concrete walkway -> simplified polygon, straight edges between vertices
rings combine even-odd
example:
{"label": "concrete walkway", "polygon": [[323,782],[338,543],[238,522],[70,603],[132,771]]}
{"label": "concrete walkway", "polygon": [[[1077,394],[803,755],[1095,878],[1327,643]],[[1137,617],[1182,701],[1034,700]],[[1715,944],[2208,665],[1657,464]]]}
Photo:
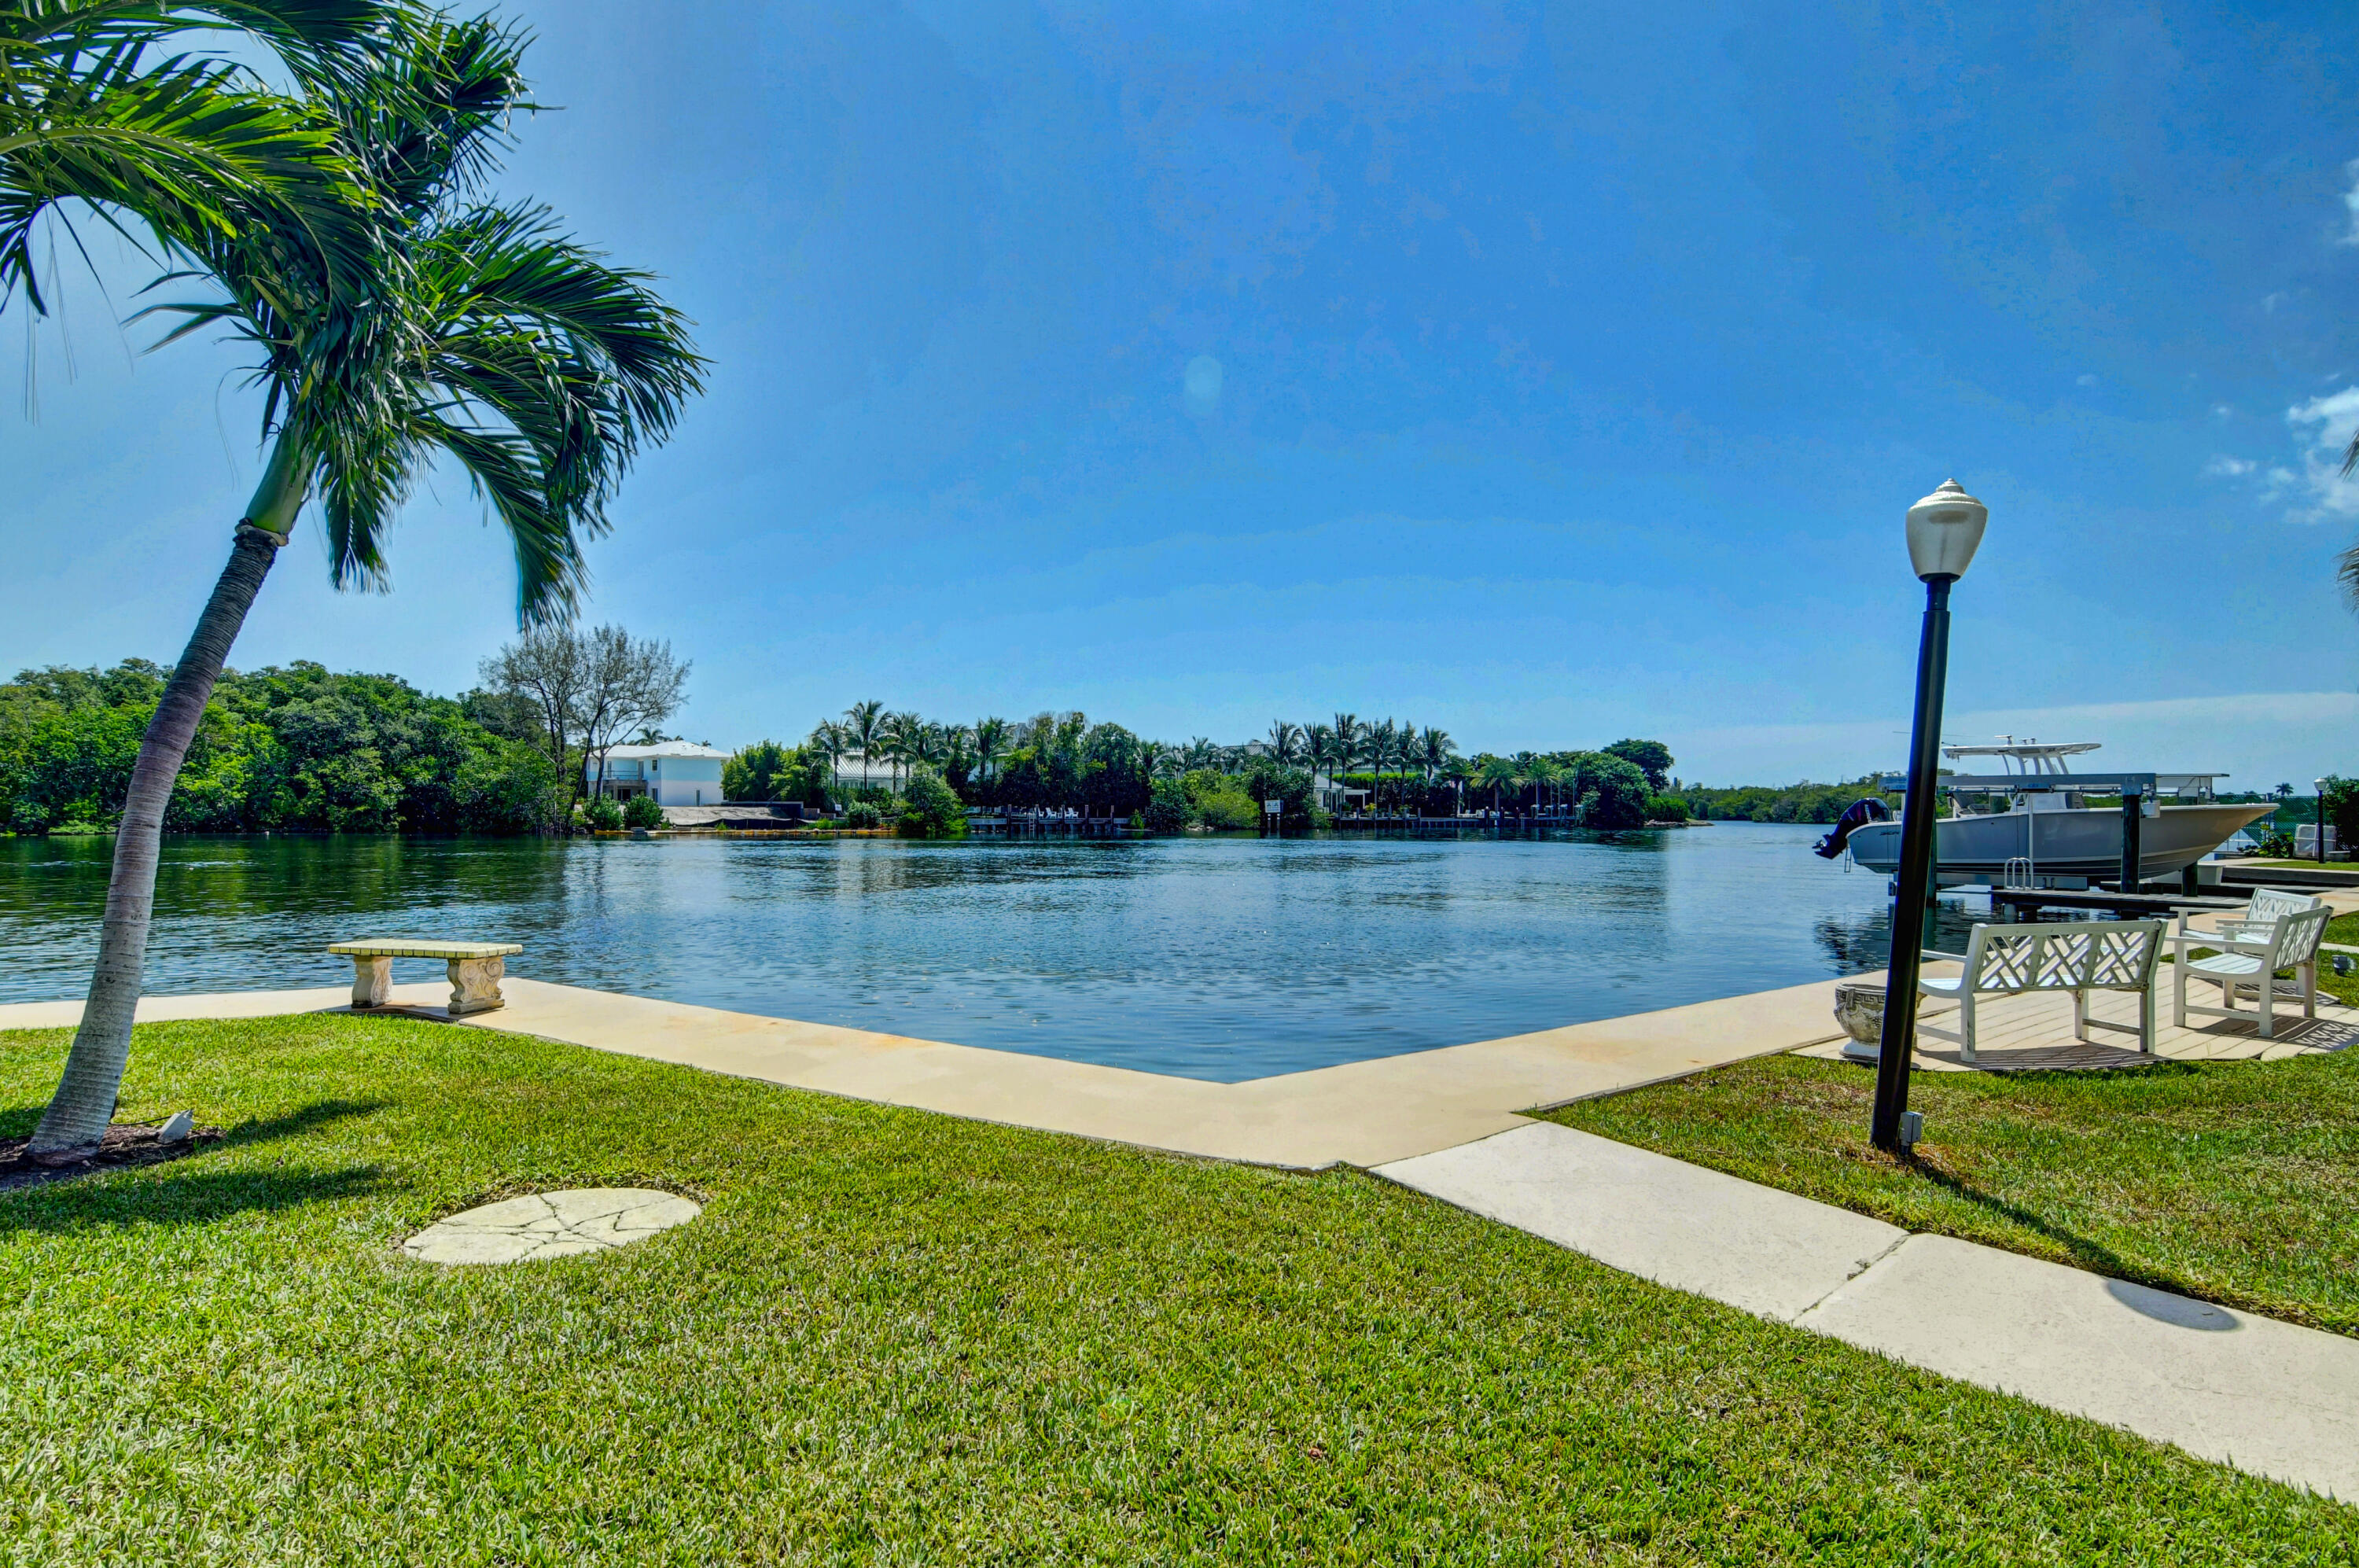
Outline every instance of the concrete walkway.
{"label": "concrete walkway", "polygon": [[2359,1503],[2359,1340],[2288,1324],[1967,1242],[1907,1232],[1862,1215],[1553,1124],[1533,1124],[1470,1144],[1377,1167],[1375,1174],[1591,1256],[1614,1267],[1942,1374],[2120,1427],[2202,1457]]}
{"label": "concrete walkway", "polygon": [[[502,982],[507,1007],[455,1020],[454,1026],[528,1034],[810,1090],[1199,1156],[1304,1169],[1397,1160],[1534,1123],[1518,1112],[1644,1085],[1743,1059],[1833,1039],[1832,981],[1533,1033],[1229,1084],[746,1014],[510,977]],[[343,1008],[348,986],[142,999],[138,1019],[243,1018]],[[79,1001],[0,1006],[0,1029],[68,1027],[80,1020]],[[441,981],[394,986],[392,1003],[439,1018],[450,986]]]}

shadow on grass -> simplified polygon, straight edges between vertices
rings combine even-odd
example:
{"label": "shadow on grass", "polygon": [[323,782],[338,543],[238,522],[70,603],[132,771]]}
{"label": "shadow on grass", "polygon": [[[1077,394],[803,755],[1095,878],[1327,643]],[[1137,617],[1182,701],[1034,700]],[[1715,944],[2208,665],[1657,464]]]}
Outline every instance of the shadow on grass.
{"label": "shadow on grass", "polygon": [[[366,1116],[386,1107],[391,1103],[382,1099],[358,1100],[328,1099],[271,1117],[246,1121],[227,1129],[223,1140],[226,1146],[234,1147],[302,1135],[337,1121]],[[0,1139],[30,1138],[45,1107],[45,1104],[0,1109]]]}
{"label": "shadow on grass", "polygon": [[246,1121],[225,1130],[224,1145],[234,1148],[300,1135],[338,1121],[373,1114],[390,1104],[383,1100],[350,1100],[333,1099],[318,1102],[271,1118]]}
{"label": "shadow on grass", "polygon": [[0,1193],[0,1236],[29,1232],[72,1233],[134,1225],[197,1225],[239,1214],[269,1213],[372,1194],[383,1185],[378,1167],[367,1166],[313,1171],[280,1168],[233,1170],[205,1169],[209,1161],[201,1154],[168,1163],[103,1173]]}
{"label": "shadow on grass", "polygon": [[1952,1174],[1911,1157],[1905,1166],[1921,1178],[1967,1202],[2059,1244],[2077,1260],[2118,1278],[2136,1278],[2139,1272],[2105,1247],[2017,1204],[1980,1189]]}

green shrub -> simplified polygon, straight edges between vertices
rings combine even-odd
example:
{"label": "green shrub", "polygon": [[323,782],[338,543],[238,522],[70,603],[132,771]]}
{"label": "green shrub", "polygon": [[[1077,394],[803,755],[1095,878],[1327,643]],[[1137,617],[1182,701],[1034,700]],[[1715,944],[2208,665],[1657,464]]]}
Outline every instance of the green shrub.
{"label": "green shrub", "polygon": [[2330,775],[2324,781],[2323,800],[2329,823],[2332,829],[2336,844],[2345,849],[2359,840],[2359,780]]}
{"label": "green shrub", "polygon": [[1639,767],[1623,758],[1601,753],[1582,755],[1579,768],[1577,822],[1589,828],[1616,830],[1641,827],[1647,819],[1648,793],[1645,776]]}
{"label": "green shrub", "polygon": [[634,796],[624,804],[621,814],[623,825],[635,829],[651,829],[664,826],[667,820],[661,808],[653,797],[642,794]]}
{"label": "green shrub", "polygon": [[940,775],[929,766],[920,764],[910,769],[898,825],[903,837],[943,838],[962,836],[967,829],[963,802]]}
{"label": "green shrub", "polygon": [[1180,780],[1167,778],[1157,780],[1153,787],[1150,801],[1143,814],[1143,823],[1149,832],[1158,834],[1172,834],[1185,832],[1189,824],[1190,811],[1185,787]]}
{"label": "green shrub", "polygon": [[624,823],[624,814],[621,807],[613,799],[602,796],[590,799],[582,805],[582,815],[584,825],[592,832],[610,832],[622,830]]}
{"label": "green shrub", "polygon": [[794,759],[788,749],[775,741],[765,739],[730,757],[723,765],[723,797],[729,801],[767,801],[788,798],[780,790],[790,788],[785,781],[794,768]]}
{"label": "green shrub", "polygon": [[1683,799],[1674,796],[1656,796],[1646,806],[1647,820],[1657,822],[1685,822],[1690,816],[1688,804]]}
{"label": "green shrub", "polygon": [[882,824],[882,813],[877,805],[869,800],[856,800],[846,808],[842,815],[843,826],[853,829],[874,829]]}
{"label": "green shrub", "polygon": [[1196,810],[1198,820],[1209,830],[1253,830],[1258,826],[1261,815],[1259,803],[1234,787],[1208,791],[1198,800]]}

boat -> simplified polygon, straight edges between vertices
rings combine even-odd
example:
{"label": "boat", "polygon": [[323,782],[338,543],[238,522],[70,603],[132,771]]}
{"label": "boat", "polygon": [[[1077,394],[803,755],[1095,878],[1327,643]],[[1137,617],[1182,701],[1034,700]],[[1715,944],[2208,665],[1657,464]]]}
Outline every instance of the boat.
{"label": "boat", "polygon": [[[2136,792],[2140,803],[2136,846],[2139,882],[2179,878],[2253,821],[2272,814],[2274,803],[2236,804],[2217,801],[2213,786],[2225,773],[2085,773],[2073,771],[2071,760],[2100,748],[2101,742],[2042,743],[2006,736],[1994,746],[1942,745],[1946,759],[2000,758],[1999,775],[1945,774],[1939,784],[1951,798],[1951,811],[1936,828],[1936,880],[1940,887],[1977,884],[2070,888],[2118,880],[2124,861],[2125,811],[2120,804],[2086,805],[2088,798]],[[1900,852],[1900,821],[1857,820],[1832,848],[1872,871],[1897,871]],[[2003,802],[1996,811],[1967,811],[1966,799]],[[1905,788],[1905,778],[1882,779],[1886,789]],[[1836,833],[1821,842],[1823,855]]]}

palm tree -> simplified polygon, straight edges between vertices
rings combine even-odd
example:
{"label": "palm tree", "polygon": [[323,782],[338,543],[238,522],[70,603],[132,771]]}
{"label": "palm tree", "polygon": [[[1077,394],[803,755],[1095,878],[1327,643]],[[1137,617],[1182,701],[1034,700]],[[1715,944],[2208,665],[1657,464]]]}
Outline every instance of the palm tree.
{"label": "palm tree", "polygon": [[[1320,723],[1315,723],[1304,727],[1304,757],[1315,774],[1321,768],[1332,768],[1333,743],[1332,726]],[[1331,770],[1328,774],[1328,789],[1333,789],[1333,778]]]}
{"label": "palm tree", "polygon": [[822,720],[814,728],[806,743],[808,746],[826,758],[830,767],[831,789],[840,788],[840,759],[851,748],[845,727],[833,721]]}
{"label": "palm tree", "polygon": [[856,702],[846,710],[843,723],[853,751],[862,758],[864,784],[867,779],[871,760],[880,755],[879,746],[884,735],[885,707],[881,701],[868,700]]}
{"label": "palm tree", "polygon": [[1416,726],[1411,722],[1393,724],[1386,742],[1387,759],[1396,775],[1395,808],[1397,812],[1406,815],[1406,781],[1408,770],[1416,759]]}
{"label": "palm tree", "polygon": [[1472,768],[1465,757],[1453,755],[1447,757],[1440,766],[1440,776],[1452,783],[1456,801],[1455,813],[1462,816],[1465,785],[1473,776]]}
{"label": "palm tree", "polygon": [[924,722],[914,711],[887,714],[880,724],[880,742],[884,755],[893,766],[894,793],[900,794],[903,770],[908,765],[922,759]]}
{"label": "palm tree", "polygon": [[1387,719],[1363,725],[1361,735],[1360,759],[1370,768],[1373,777],[1370,797],[1371,815],[1379,808],[1383,771],[1391,754],[1395,725]]}
{"label": "palm tree", "polygon": [[1494,789],[1494,811],[1501,811],[1501,792],[1505,788],[1516,785],[1520,782],[1516,764],[1512,759],[1495,756],[1486,756],[1482,759],[1477,778],[1477,782]]}
{"label": "palm tree", "polygon": [[1356,759],[1361,733],[1361,724],[1354,714],[1347,713],[1338,713],[1333,715],[1331,727],[1336,738],[1340,765],[1348,770]]}
{"label": "palm tree", "polygon": [[1348,773],[1358,758],[1362,726],[1355,714],[1339,712],[1333,715],[1332,724],[1334,739],[1336,765]]}
{"label": "palm tree", "polygon": [[296,236],[317,256],[332,292],[350,299],[365,286],[377,212],[331,119],[314,105],[270,91],[247,69],[185,50],[189,33],[238,33],[261,43],[301,76],[348,77],[380,43],[397,5],[374,0],[10,0],[0,5],[0,308],[20,289],[37,316],[47,312],[34,240],[40,217],[81,201],[121,232],[124,218],[147,227],[162,254],[186,256],[190,236],[226,237],[256,222]]}
{"label": "palm tree", "polygon": [[1528,774],[1536,789],[1536,811],[1538,807],[1537,791],[1544,789],[1552,789],[1564,777],[1564,769],[1550,758],[1543,756],[1535,757],[1529,765]]}
{"label": "palm tree", "polygon": [[1189,772],[1216,767],[1221,760],[1221,748],[1207,737],[1197,736],[1191,738],[1183,750],[1183,759]]}
{"label": "palm tree", "polygon": [[1289,767],[1300,757],[1303,733],[1299,725],[1282,720],[1273,721],[1269,733],[1269,753],[1272,761],[1280,767]]}
{"label": "palm tree", "polygon": [[1430,725],[1421,732],[1419,744],[1419,760],[1423,769],[1426,783],[1429,789],[1438,776],[1448,765],[1457,751],[1456,745],[1446,733]]}
{"label": "palm tree", "polygon": [[995,772],[999,759],[1007,752],[1009,727],[1006,721],[996,716],[977,720],[973,727],[973,746],[979,773],[987,778]]}
{"label": "palm tree", "polygon": [[523,103],[520,35],[492,22],[402,21],[392,53],[338,81],[311,80],[314,94],[381,212],[383,245],[371,253],[364,309],[331,287],[332,264],[300,225],[273,225],[275,208],[243,210],[226,233],[175,236],[225,299],[166,308],[186,318],[172,336],[212,324],[257,349],[270,454],[223,571],[159,702],[129,779],[88,1003],[58,1091],[35,1133],[31,1151],[54,1161],[94,1147],[111,1116],[125,1064],[148,932],[163,811],[215,681],[254,599],[302,506],[318,492],[337,584],[382,584],[386,530],[418,474],[441,455],[465,470],[507,532],[518,564],[518,620],[529,627],[570,615],[583,577],[582,541],[607,531],[606,505],[641,447],[663,440],[703,374],[681,317],[650,290],[646,275],[612,267],[557,229],[545,208],[489,205],[481,195],[512,113]]}

